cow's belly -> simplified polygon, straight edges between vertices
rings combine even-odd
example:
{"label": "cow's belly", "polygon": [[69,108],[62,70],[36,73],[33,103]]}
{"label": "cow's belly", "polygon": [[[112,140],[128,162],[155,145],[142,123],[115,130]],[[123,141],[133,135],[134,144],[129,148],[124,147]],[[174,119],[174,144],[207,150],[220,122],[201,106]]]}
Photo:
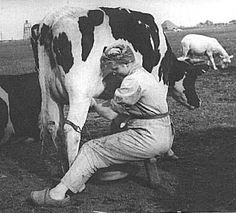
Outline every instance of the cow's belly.
{"label": "cow's belly", "polygon": [[206,50],[205,48],[197,48],[191,47],[190,53],[197,56],[200,56],[205,54]]}

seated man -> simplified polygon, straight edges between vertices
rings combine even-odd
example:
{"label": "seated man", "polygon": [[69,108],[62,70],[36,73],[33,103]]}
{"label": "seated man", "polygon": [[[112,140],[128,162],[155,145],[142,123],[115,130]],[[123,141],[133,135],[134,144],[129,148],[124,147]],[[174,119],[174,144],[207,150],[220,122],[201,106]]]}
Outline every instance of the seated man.
{"label": "seated man", "polygon": [[101,59],[101,70],[111,70],[115,76],[117,74],[125,76],[120,87],[116,91],[112,100],[97,104],[93,98],[91,104],[98,113],[108,119],[112,120],[120,114],[127,116],[125,130],[114,134],[97,139],[90,140],[82,146],[75,160],[58,185],[51,189],[47,189],[40,191],[33,191],[31,194],[31,199],[34,203],[39,205],[64,206],[69,204],[70,198],[65,194],[69,189],[74,193],[82,192],[85,188],[85,184],[95,171],[100,168],[104,168],[114,164],[122,164],[131,161],[135,161],[142,160],[166,153],[170,151],[174,138],[166,100],[167,86],[160,82],[156,81],[153,75],[149,73],[140,65],[136,63],[134,55],[130,47],[125,45],[117,45],[105,49]]}

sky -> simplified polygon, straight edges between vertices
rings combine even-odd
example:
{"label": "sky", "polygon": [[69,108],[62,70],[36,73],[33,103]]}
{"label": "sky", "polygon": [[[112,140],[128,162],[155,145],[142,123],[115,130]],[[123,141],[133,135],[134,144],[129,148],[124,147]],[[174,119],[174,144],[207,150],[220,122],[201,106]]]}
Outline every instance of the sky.
{"label": "sky", "polygon": [[72,6],[76,6],[86,8],[91,8],[101,6],[108,6],[117,7],[119,6],[146,12],[149,12],[155,15],[160,23],[166,20],[170,20],[175,24],[179,26],[194,26],[199,23],[208,20],[215,22],[213,23],[224,22],[228,22],[231,20],[236,19],[236,0],[0,0],[0,40],[17,39],[23,39],[23,25],[26,19],[33,25],[38,22],[49,12],[53,10],[67,5]]}

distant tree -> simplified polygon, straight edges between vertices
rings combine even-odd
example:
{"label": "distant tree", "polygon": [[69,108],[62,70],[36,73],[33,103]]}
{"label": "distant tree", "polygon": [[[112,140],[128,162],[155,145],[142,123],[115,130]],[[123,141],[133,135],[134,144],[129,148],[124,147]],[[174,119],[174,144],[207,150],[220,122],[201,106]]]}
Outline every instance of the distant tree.
{"label": "distant tree", "polygon": [[203,24],[210,26],[208,25],[213,25],[213,22],[209,20],[205,20],[207,21]]}
{"label": "distant tree", "polygon": [[200,27],[204,26],[204,23],[201,22],[195,26]]}
{"label": "distant tree", "polygon": [[236,20],[232,20],[228,22],[230,23],[228,24],[236,24]]}
{"label": "distant tree", "polygon": [[212,21],[208,20],[204,21],[206,22],[201,22],[195,26],[200,27],[201,27],[214,25],[214,23]]}

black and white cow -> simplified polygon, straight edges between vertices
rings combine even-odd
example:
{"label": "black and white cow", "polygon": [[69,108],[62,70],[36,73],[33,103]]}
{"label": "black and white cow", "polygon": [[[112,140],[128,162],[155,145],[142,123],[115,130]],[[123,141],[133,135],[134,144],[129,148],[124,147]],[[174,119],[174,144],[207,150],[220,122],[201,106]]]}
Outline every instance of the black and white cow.
{"label": "black and white cow", "polygon": [[1,117],[0,126],[0,144],[6,143],[13,134],[18,138],[30,138],[37,139],[39,138],[38,117],[40,112],[41,104],[41,96],[39,83],[38,78],[38,73],[35,72],[33,73],[18,75],[4,75],[0,76],[0,119]]}
{"label": "black and white cow", "polygon": [[[198,75],[206,65],[193,66],[191,63],[177,60],[170,47],[160,25],[155,22],[154,17],[149,14],[121,8],[107,8],[103,7],[92,10],[84,10],[80,8],[75,8],[65,7],[46,16],[39,25],[35,25],[32,29],[32,45],[34,52],[35,62],[39,69],[39,79],[42,93],[41,120],[41,138],[44,142],[50,135],[55,144],[61,141],[64,129],[69,165],[73,163],[78,151],[81,135],[81,131],[86,119],[92,97],[107,99],[112,97],[115,90],[120,84],[122,80],[117,78],[110,73],[104,73],[100,68],[100,58],[104,49],[108,46],[118,43],[128,44],[135,54],[136,60],[139,63],[149,72],[153,73],[162,89],[163,95],[167,95],[168,89],[171,95],[179,102],[191,109],[196,108],[200,106],[200,101],[195,90],[195,82]],[[69,103],[69,112],[66,120],[64,122],[63,109],[63,105]]]}

